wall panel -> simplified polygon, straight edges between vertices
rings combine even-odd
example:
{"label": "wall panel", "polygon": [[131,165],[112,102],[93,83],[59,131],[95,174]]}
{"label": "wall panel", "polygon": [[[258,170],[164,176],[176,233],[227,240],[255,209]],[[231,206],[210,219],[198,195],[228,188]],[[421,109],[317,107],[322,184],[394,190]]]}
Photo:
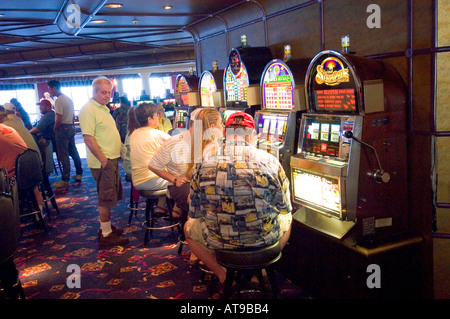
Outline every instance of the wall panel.
{"label": "wall panel", "polygon": [[[340,50],[341,44],[341,36],[350,35],[350,44],[351,50],[362,56],[379,54],[388,52],[405,51],[408,46],[408,40],[407,33],[408,28],[407,15],[408,9],[406,0],[401,1],[379,0],[375,2],[372,0],[329,0],[324,2],[324,19],[325,41],[325,49],[329,49]],[[371,13],[367,13],[367,7],[374,2],[380,6],[381,28],[369,28],[366,22]]]}
{"label": "wall panel", "polygon": [[450,52],[437,53],[437,78],[436,82],[437,87],[436,92],[436,131],[450,131],[450,78],[449,74],[450,66]]}
{"label": "wall panel", "polygon": [[201,70],[198,71],[198,76],[205,70],[212,70],[212,60],[218,60],[218,69],[224,69],[227,64],[228,55],[226,43],[227,34],[223,34],[218,36],[210,38],[200,42],[201,50],[202,54],[201,65]]}
{"label": "wall panel", "polygon": [[417,131],[431,131],[431,126],[432,107],[431,105],[432,89],[431,85],[432,81],[431,67],[432,69],[432,60],[430,55],[419,55],[413,57],[413,85],[412,96],[413,100],[412,111],[412,130]]}
{"label": "wall panel", "polygon": [[291,44],[292,58],[299,58],[308,57],[312,58],[321,50],[320,37],[320,5],[316,4],[307,7],[268,19],[268,41],[274,56],[281,59],[283,57],[285,44]]}

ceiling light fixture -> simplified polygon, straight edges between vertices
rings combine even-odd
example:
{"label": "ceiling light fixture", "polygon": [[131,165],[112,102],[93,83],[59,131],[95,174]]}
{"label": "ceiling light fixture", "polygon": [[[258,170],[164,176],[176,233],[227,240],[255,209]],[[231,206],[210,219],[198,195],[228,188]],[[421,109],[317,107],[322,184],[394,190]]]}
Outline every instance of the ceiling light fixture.
{"label": "ceiling light fixture", "polygon": [[119,8],[123,7],[123,4],[117,3],[112,3],[104,5],[109,8]]}
{"label": "ceiling light fixture", "polygon": [[172,9],[172,5],[165,5],[163,8],[166,10],[168,10]]}
{"label": "ceiling light fixture", "polygon": [[107,21],[103,19],[97,19],[95,20],[91,20],[91,23],[97,24],[104,23]]}

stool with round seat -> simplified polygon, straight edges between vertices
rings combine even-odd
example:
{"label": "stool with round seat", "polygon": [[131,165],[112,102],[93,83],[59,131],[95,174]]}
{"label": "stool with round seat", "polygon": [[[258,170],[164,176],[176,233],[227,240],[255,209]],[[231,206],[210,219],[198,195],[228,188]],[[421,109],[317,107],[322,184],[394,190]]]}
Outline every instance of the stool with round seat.
{"label": "stool with round seat", "polygon": [[264,295],[266,293],[263,280],[262,270],[265,270],[271,287],[272,297],[277,299],[279,291],[276,279],[275,270],[273,266],[281,257],[282,252],[280,243],[279,241],[271,245],[261,248],[255,248],[224,250],[215,250],[216,259],[219,264],[226,268],[226,278],[223,297],[227,300],[233,296],[233,283],[236,279],[236,291],[239,296],[244,286],[251,278],[255,272],[258,277],[260,288]]}
{"label": "stool with round seat", "polygon": [[137,212],[141,210],[142,210],[143,212],[144,208],[139,207],[139,203],[140,197],[139,191],[134,188],[131,175],[125,174],[125,180],[131,184],[130,191],[129,203],[127,206],[130,210],[130,212],[128,220],[128,225],[130,225],[134,213],[135,218],[137,218]]}
{"label": "stool with round seat", "polygon": [[[139,190],[139,194],[146,199],[145,216],[145,220],[142,224],[146,230],[144,240],[144,245],[146,245],[148,241],[148,234],[152,235],[153,230],[172,229],[172,233],[174,228],[179,228],[180,223],[172,217],[172,207],[167,196],[167,188],[162,190],[157,190],[153,191],[147,190]],[[157,219],[155,212],[155,208],[160,198],[165,198],[167,203],[168,213],[166,218],[170,222],[166,225],[155,227],[155,222]]]}

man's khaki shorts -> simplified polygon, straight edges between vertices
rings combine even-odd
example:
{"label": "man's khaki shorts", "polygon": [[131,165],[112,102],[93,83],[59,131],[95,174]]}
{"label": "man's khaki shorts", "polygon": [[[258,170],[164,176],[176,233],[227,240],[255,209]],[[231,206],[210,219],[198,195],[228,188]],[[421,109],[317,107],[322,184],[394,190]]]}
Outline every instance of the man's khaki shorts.
{"label": "man's khaki shorts", "polygon": [[95,169],[91,168],[92,175],[95,180],[97,185],[98,201],[98,205],[101,207],[112,207],[117,206],[117,202],[123,198],[123,192],[121,180],[118,163],[118,159],[108,159],[107,164],[104,168]]}
{"label": "man's khaki shorts", "polygon": [[200,245],[206,250],[213,254],[214,254],[214,250],[208,247],[206,242],[203,237],[202,229],[201,224],[201,219],[197,219],[189,218],[188,219],[185,224],[185,229],[189,238],[190,238],[196,242]]}

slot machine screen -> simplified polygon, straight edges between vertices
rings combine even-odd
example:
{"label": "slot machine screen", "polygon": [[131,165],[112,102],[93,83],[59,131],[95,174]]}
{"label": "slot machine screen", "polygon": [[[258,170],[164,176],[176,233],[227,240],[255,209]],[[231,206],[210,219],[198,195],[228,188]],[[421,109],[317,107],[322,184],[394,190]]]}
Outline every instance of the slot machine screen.
{"label": "slot machine screen", "polygon": [[292,187],[294,200],[300,201],[302,203],[317,208],[335,217],[341,218],[342,206],[339,179],[311,173],[297,168],[292,168]]}
{"label": "slot machine screen", "polygon": [[200,85],[200,92],[201,104],[204,108],[206,106],[210,107],[214,106],[213,98],[212,93],[217,91],[217,87],[214,78],[211,73],[207,72],[205,72],[202,77]]}
{"label": "slot machine screen", "polygon": [[277,109],[290,110],[295,109],[293,91],[294,86],[293,77],[288,67],[281,62],[275,62],[270,64],[265,71],[262,83],[263,103],[265,109]]}
{"label": "slot machine screen", "polygon": [[260,140],[267,142],[271,144],[276,144],[280,145],[284,143],[284,139],[285,139],[288,121],[288,115],[282,114],[266,114],[262,113],[264,114],[259,114],[258,121],[257,133],[260,133]]}
{"label": "slot machine screen", "polygon": [[178,109],[176,109],[175,114],[175,123],[177,128],[186,128],[187,112],[186,110]]}
{"label": "slot machine screen", "polygon": [[316,155],[339,157],[339,144],[342,130],[341,129],[341,122],[339,119],[333,120],[325,118],[307,117],[309,118],[305,118],[304,127],[304,131],[300,133],[303,135],[301,148],[298,152],[304,152],[313,153]]}

